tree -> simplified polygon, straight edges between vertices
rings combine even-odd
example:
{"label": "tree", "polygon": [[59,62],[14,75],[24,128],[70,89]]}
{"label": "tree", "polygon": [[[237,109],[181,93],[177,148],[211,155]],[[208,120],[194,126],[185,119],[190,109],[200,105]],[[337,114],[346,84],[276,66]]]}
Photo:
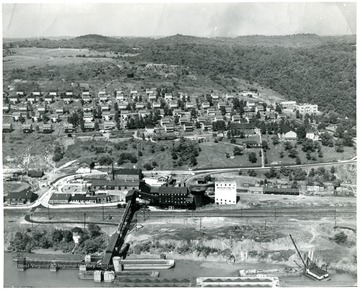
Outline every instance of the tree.
{"label": "tree", "polygon": [[93,238],[97,237],[101,235],[101,229],[98,225],[94,224],[89,224],[88,227],[89,233],[91,238]]}
{"label": "tree", "polygon": [[278,144],[279,144],[280,140],[279,142],[279,137],[276,135],[272,137],[272,141],[275,146]]}
{"label": "tree", "polygon": [[288,156],[291,158],[296,158],[298,155],[298,153],[296,149],[294,148],[293,148],[289,150]]}
{"label": "tree", "polygon": [[334,237],[334,241],[338,244],[345,244],[347,241],[347,235],[343,232],[339,232],[341,233],[337,233]]}
{"label": "tree", "polygon": [[249,170],[248,171],[248,175],[252,177],[256,177],[257,176],[257,172],[256,174],[255,170],[251,169]]}
{"label": "tree", "polygon": [[315,170],[316,169],[312,168],[311,169],[308,176],[310,177],[314,177],[315,175]]}
{"label": "tree", "polygon": [[301,164],[301,160],[299,156],[296,156],[296,164],[300,165]]}
{"label": "tree", "polygon": [[269,171],[264,174],[266,177],[267,178],[272,178],[276,177],[276,172],[274,168],[272,166]]}
{"label": "tree", "polygon": [[244,155],[243,154],[243,153],[240,147],[236,146],[235,148],[234,146],[234,156]]}
{"label": "tree", "polygon": [[330,170],[330,171],[333,175],[336,171],[334,166],[332,166]]}
{"label": "tree", "polygon": [[249,161],[252,163],[256,163],[257,162],[257,158],[255,153],[253,152],[252,151],[249,155]]}
{"label": "tree", "polygon": [[52,238],[53,242],[58,243],[62,241],[63,239],[63,231],[61,230],[56,229],[53,231]]}
{"label": "tree", "polygon": [[288,151],[293,148],[291,143],[289,141],[285,141],[287,142],[284,142],[284,148],[287,152]]}

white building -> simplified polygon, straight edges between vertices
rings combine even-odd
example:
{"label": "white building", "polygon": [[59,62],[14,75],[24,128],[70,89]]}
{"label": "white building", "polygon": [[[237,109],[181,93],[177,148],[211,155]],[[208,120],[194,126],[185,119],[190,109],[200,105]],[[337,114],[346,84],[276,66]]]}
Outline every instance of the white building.
{"label": "white building", "polygon": [[306,113],[310,114],[314,113],[314,114],[318,113],[318,105],[306,104],[300,104],[296,106],[297,110],[299,110],[299,113],[302,114],[306,114]]}
{"label": "white building", "polygon": [[295,102],[297,101],[284,101],[279,104],[281,105],[283,109],[290,110],[294,110],[292,109],[296,108],[297,103]]}
{"label": "white building", "polygon": [[236,181],[230,180],[224,180],[220,181],[220,180],[215,182],[215,203],[218,204],[236,204]]}

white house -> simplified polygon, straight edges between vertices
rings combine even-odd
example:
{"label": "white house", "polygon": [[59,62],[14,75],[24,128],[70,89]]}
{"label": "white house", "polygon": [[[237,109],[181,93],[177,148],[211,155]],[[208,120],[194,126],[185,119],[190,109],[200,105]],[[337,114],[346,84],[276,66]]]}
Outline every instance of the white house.
{"label": "white house", "polygon": [[281,105],[283,109],[288,110],[294,110],[292,109],[296,108],[296,103],[297,105],[296,101],[284,101],[279,104]]}
{"label": "white house", "polygon": [[314,140],[312,141],[317,141],[319,140],[319,136],[315,131],[311,130],[309,130],[306,134],[306,138],[309,139]]}
{"label": "white house", "polygon": [[310,114],[314,113],[314,114],[318,113],[318,105],[306,104],[300,104],[296,106],[297,110],[299,110],[299,113],[302,114],[306,114],[306,113]]}
{"label": "white house", "polygon": [[232,180],[224,180],[220,181],[220,180],[215,182],[215,203],[218,204],[236,204],[236,181]]}

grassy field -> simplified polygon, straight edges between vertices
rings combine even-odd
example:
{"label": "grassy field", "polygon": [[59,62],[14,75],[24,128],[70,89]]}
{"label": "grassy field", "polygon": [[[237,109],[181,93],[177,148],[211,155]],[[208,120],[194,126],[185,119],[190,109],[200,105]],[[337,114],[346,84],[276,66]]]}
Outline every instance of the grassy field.
{"label": "grassy field", "polygon": [[[353,158],[356,154],[356,149],[353,147],[344,147],[344,152],[340,153],[341,152],[336,152],[335,147],[328,147],[322,146],[323,157],[319,159],[317,152],[311,153],[311,156],[315,156],[317,160],[306,160],[306,152],[302,152],[302,145],[298,143],[296,148],[302,164],[318,162],[328,162],[342,160],[347,160]],[[266,153],[266,156],[268,160],[268,165],[283,164],[296,164],[296,158],[292,158],[288,157],[288,152],[284,148],[284,144],[280,143],[274,146],[271,139],[271,136],[267,139],[264,135],[263,140],[267,141],[269,148]],[[282,150],[284,153],[284,157],[280,159],[280,153]],[[296,143],[293,143],[293,147],[296,144]]]}
{"label": "grassy field", "polygon": [[[44,67],[48,65],[52,65],[59,66],[70,64],[80,64],[90,62],[103,62],[104,60],[108,61],[112,59],[106,58],[94,58],[76,57],[76,55],[85,55],[89,56],[98,54],[95,52],[91,52],[87,49],[71,49],[63,48],[57,49],[37,48],[34,47],[30,48],[20,48],[12,49],[16,54],[4,57],[3,64],[4,72],[9,71],[16,68],[21,69],[26,69],[33,66]],[[100,54],[103,55],[104,53]]]}
{"label": "grassy field", "polygon": [[[226,158],[226,153],[233,154],[234,146],[229,144],[208,142],[200,144],[201,151],[197,159],[198,163],[197,168],[218,167],[241,166],[248,166],[261,165],[261,159],[259,156],[259,149],[245,149],[243,156],[236,156],[232,159],[233,158]],[[248,156],[251,152],[255,152],[257,156],[257,163],[251,163],[248,158]]]}

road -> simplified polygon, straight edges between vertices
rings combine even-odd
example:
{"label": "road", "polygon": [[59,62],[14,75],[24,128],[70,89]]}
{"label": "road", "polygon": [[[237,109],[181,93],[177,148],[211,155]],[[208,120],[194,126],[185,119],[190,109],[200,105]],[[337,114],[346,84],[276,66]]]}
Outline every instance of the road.
{"label": "road", "polygon": [[[356,206],[337,207],[325,206],[326,207],[312,206],[310,207],[269,207],[245,209],[235,209],[223,210],[215,209],[211,210],[189,211],[173,211],[169,210],[157,211],[148,211],[144,213],[140,209],[136,214],[140,222],[144,219],[149,220],[168,218],[197,218],[214,217],[241,218],[264,219],[274,219],[278,218],[297,219],[305,220],[314,218],[318,219],[327,217],[334,218],[352,218],[356,216]],[[85,211],[78,212],[73,218],[77,218],[77,220],[62,220],[67,217],[71,211],[67,209],[60,209],[51,211],[52,220],[46,221],[42,220],[37,222],[37,220],[30,216],[31,212],[27,214],[25,220],[29,222],[40,223],[58,224],[59,223],[83,223],[82,217]],[[92,218],[91,223],[94,223],[106,225],[117,225],[113,222],[104,222],[102,218],[103,216],[103,210],[94,208],[87,211],[88,217]],[[115,221],[119,220],[125,209],[105,209],[105,216],[111,215],[113,220]],[[46,210],[40,211],[36,212],[36,216],[44,218],[48,215]]]}

